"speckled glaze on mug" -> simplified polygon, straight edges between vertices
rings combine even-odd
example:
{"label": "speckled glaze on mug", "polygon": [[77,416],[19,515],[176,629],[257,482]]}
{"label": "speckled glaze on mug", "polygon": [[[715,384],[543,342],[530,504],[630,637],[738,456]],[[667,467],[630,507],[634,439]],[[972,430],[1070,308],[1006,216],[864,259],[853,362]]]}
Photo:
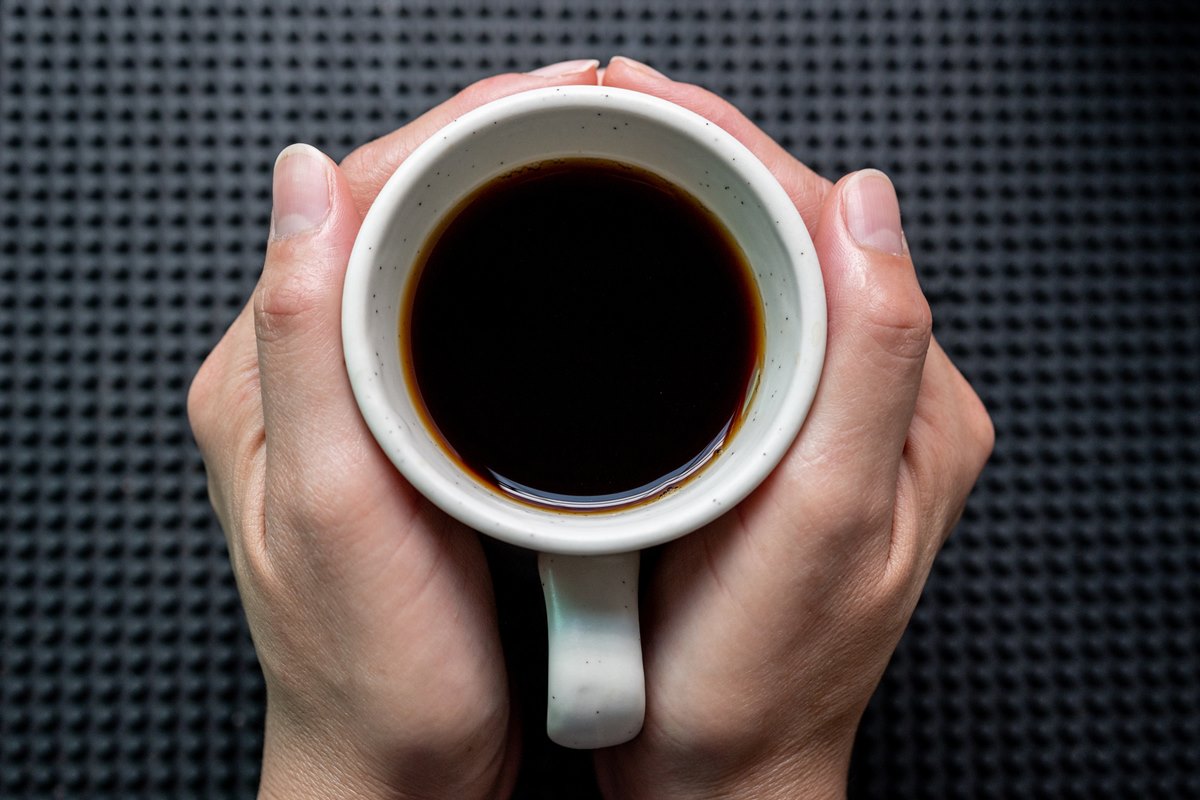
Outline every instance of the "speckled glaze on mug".
{"label": "speckled glaze on mug", "polygon": [[[494,101],[458,118],[412,152],[386,184],[366,216],[352,253],[343,292],[342,330],[347,369],[362,415],[386,454],[411,483],[442,510],[482,533],[547,554],[541,560],[551,632],[549,730],[552,739],[571,747],[605,747],[633,737],[641,727],[644,697],[636,605],[620,587],[636,586],[637,550],[689,533],[718,517],[749,494],[780,461],[798,432],[815,394],[825,351],[826,311],[821,273],[808,232],[785,191],[761,162],[722,128],[681,107],[644,94],[594,85],[538,89]],[[464,471],[423,423],[401,367],[398,340],[402,299],[413,268],[443,216],[480,185],[524,165],[556,158],[604,158],[628,163],[657,174],[693,195],[722,221],[752,264],[765,322],[763,363],[738,429],[719,455],[686,482],[652,501],[597,514],[538,507],[509,499]]]}

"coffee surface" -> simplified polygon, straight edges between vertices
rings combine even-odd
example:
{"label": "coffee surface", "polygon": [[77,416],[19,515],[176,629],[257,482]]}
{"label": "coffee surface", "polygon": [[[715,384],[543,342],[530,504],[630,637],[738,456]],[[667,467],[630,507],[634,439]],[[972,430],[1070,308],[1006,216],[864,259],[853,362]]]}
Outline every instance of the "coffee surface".
{"label": "coffee surface", "polygon": [[566,159],[540,163],[493,180],[465,200],[429,239],[408,295],[400,333],[401,353],[419,396],[415,398],[451,453],[483,482],[528,502],[574,509],[603,508],[650,497],[678,483],[709,460],[735,428],[762,355],[762,317],[751,271],[741,251],[722,224],[693,197],[655,175],[626,165],[596,159]]}

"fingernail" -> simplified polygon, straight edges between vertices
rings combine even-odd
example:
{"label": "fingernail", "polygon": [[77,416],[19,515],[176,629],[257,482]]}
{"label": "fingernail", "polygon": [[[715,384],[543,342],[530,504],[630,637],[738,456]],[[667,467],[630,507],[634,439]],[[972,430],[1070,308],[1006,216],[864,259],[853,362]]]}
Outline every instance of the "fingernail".
{"label": "fingernail", "polygon": [[611,58],[609,63],[621,63],[634,70],[643,74],[660,79],[669,80],[666,75],[641,62],[628,57],[618,55]]}
{"label": "fingernail", "polygon": [[330,195],[327,160],[319,151],[307,144],[291,144],[280,153],[275,163],[273,178],[272,238],[278,240],[305,232],[323,223],[330,211]]}
{"label": "fingernail", "polygon": [[846,184],[844,195],[844,209],[847,226],[851,235],[859,245],[894,255],[901,255],[904,251],[899,205],[893,185],[888,177],[879,170],[867,169],[859,172]]}
{"label": "fingernail", "polygon": [[599,61],[595,59],[577,59],[554,63],[532,70],[527,74],[543,77],[561,77],[581,73],[599,66]]}

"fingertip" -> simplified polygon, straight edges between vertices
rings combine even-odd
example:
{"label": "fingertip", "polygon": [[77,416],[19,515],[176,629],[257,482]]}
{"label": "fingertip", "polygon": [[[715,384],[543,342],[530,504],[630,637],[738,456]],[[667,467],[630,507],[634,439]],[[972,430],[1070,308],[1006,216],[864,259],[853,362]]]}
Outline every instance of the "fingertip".
{"label": "fingertip", "polygon": [[287,193],[298,193],[287,176],[291,169],[319,170],[323,182],[322,191],[328,204],[323,222],[300,231],[287,233],[289,216],[280,215],[276,221],[276,232],[268,246],[261,275],[252,297],[252,329],[254,338],[260,402],[267,432],[275,444],[296,440],[307,416],[320,416],[316,429],[332,430],[332,420],[354,406],[341,356],[340,317],[343,284],[348,261],[361,222],[345,175],[335,163],[313,147],[302,145],[289,147],[278,161],[285,182],[275,204],[294,202]]}
{"label": "fingertip", "polygon": [[330,183],[332,161],[313,146],[303,143],[294,143],[283,149],[278,155],[274,165],[272,183],[271,239],[277,241],[305,233],[322,225],[329,216],[333,201]]}
{"label": "fingertip", "polygon": [[579,77],[595,71],[599,66],[599,61],[595,59],[574,59],[546,65],[530,71],[525,74],[548,78],[556,78]]}
{"label": "fingertip", "polygon": [[346,266],[360,222],[346,177],[335,163],[318,149],[306,144],[293,144],[284,149],[277,158],[273,179],[273,201],[270,237],[253,304],[255,327],[260,342],[293,335],[311,326],[328,327],[324,319],[340,300],[340,289]]}
{"label": "fingertip", "polygon": [[856,260],[865,263],[873,259],[883,258],[892,259],[899,258],[910,259],[897,192],[889,176],[876,168],[866,168],[845,175],[833,183],[820,208],[817,238],[823,247],[836,249],[843,261],[852,252]]}
{"label": "fingertip", "polygon": [[302,142],[295,142],[288,145],[281,150],[277,156],[274,166],[277,169],[282,161],[291,156],[296,155],[319,158],[325,158],[324,153],[314,146],[310,144]]}
{"label": "fingertip", "polygon": [[862,354],[877,347],[903,362],[923,362],[932,332],[932,314],[904,240],[896,192],[886,174],[872,169],[852,173],[839,180],[823,205],[815,242],[825,281],[831,332],[849,328],[872,334],[865,338],[853,336],[846,340]]}
{"label": "fingertip", "polygon": [[875,250],[888,255],[899,256],[906,252],[898,198],[893,183],[887,175],[878,169],[869,168],[850,174],[842,187],[842,212],[846,228],[852,238],[859,247]]}
{"label": "fingertip", "polygon": [[669,77],[645,63],[623,55],[615,55],[609,61],[608,68],[616,67],[618,73],[628,71],[650,80],[670,82]]}

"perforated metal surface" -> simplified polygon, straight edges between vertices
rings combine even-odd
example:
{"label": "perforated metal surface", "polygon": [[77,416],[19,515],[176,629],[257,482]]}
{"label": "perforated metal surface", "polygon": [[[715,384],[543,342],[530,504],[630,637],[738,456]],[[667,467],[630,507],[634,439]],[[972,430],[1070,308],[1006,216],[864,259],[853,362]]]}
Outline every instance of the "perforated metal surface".
{"label": "perforated metal surface", "polygon": [[[335,155],[400,124],[479,76],[568,58],[625,53],[730,97],[801,158],[829,176],[870,164],[890,171],[902,194],[908,236],[934,309],[939,339],[977,385],[998,425],[997,452],[862,725],[852,775],[853,798],[1200,797],[1200,269],[1200,19],[1186,5],[1006,3],[674,3],[385,4],[0,3],[0,745],[0,798],[252,797],[263,723],[261,681],[184,416],[186,382],[248,293],[262,260],[273,155],[293,139],[310,141]],[[586,781],[587,759],[543,745],[530,752],[520,797],[566,796],[564,784]],[[537,597],[506,600],[505,635],[535,643],[541,635]]]}

